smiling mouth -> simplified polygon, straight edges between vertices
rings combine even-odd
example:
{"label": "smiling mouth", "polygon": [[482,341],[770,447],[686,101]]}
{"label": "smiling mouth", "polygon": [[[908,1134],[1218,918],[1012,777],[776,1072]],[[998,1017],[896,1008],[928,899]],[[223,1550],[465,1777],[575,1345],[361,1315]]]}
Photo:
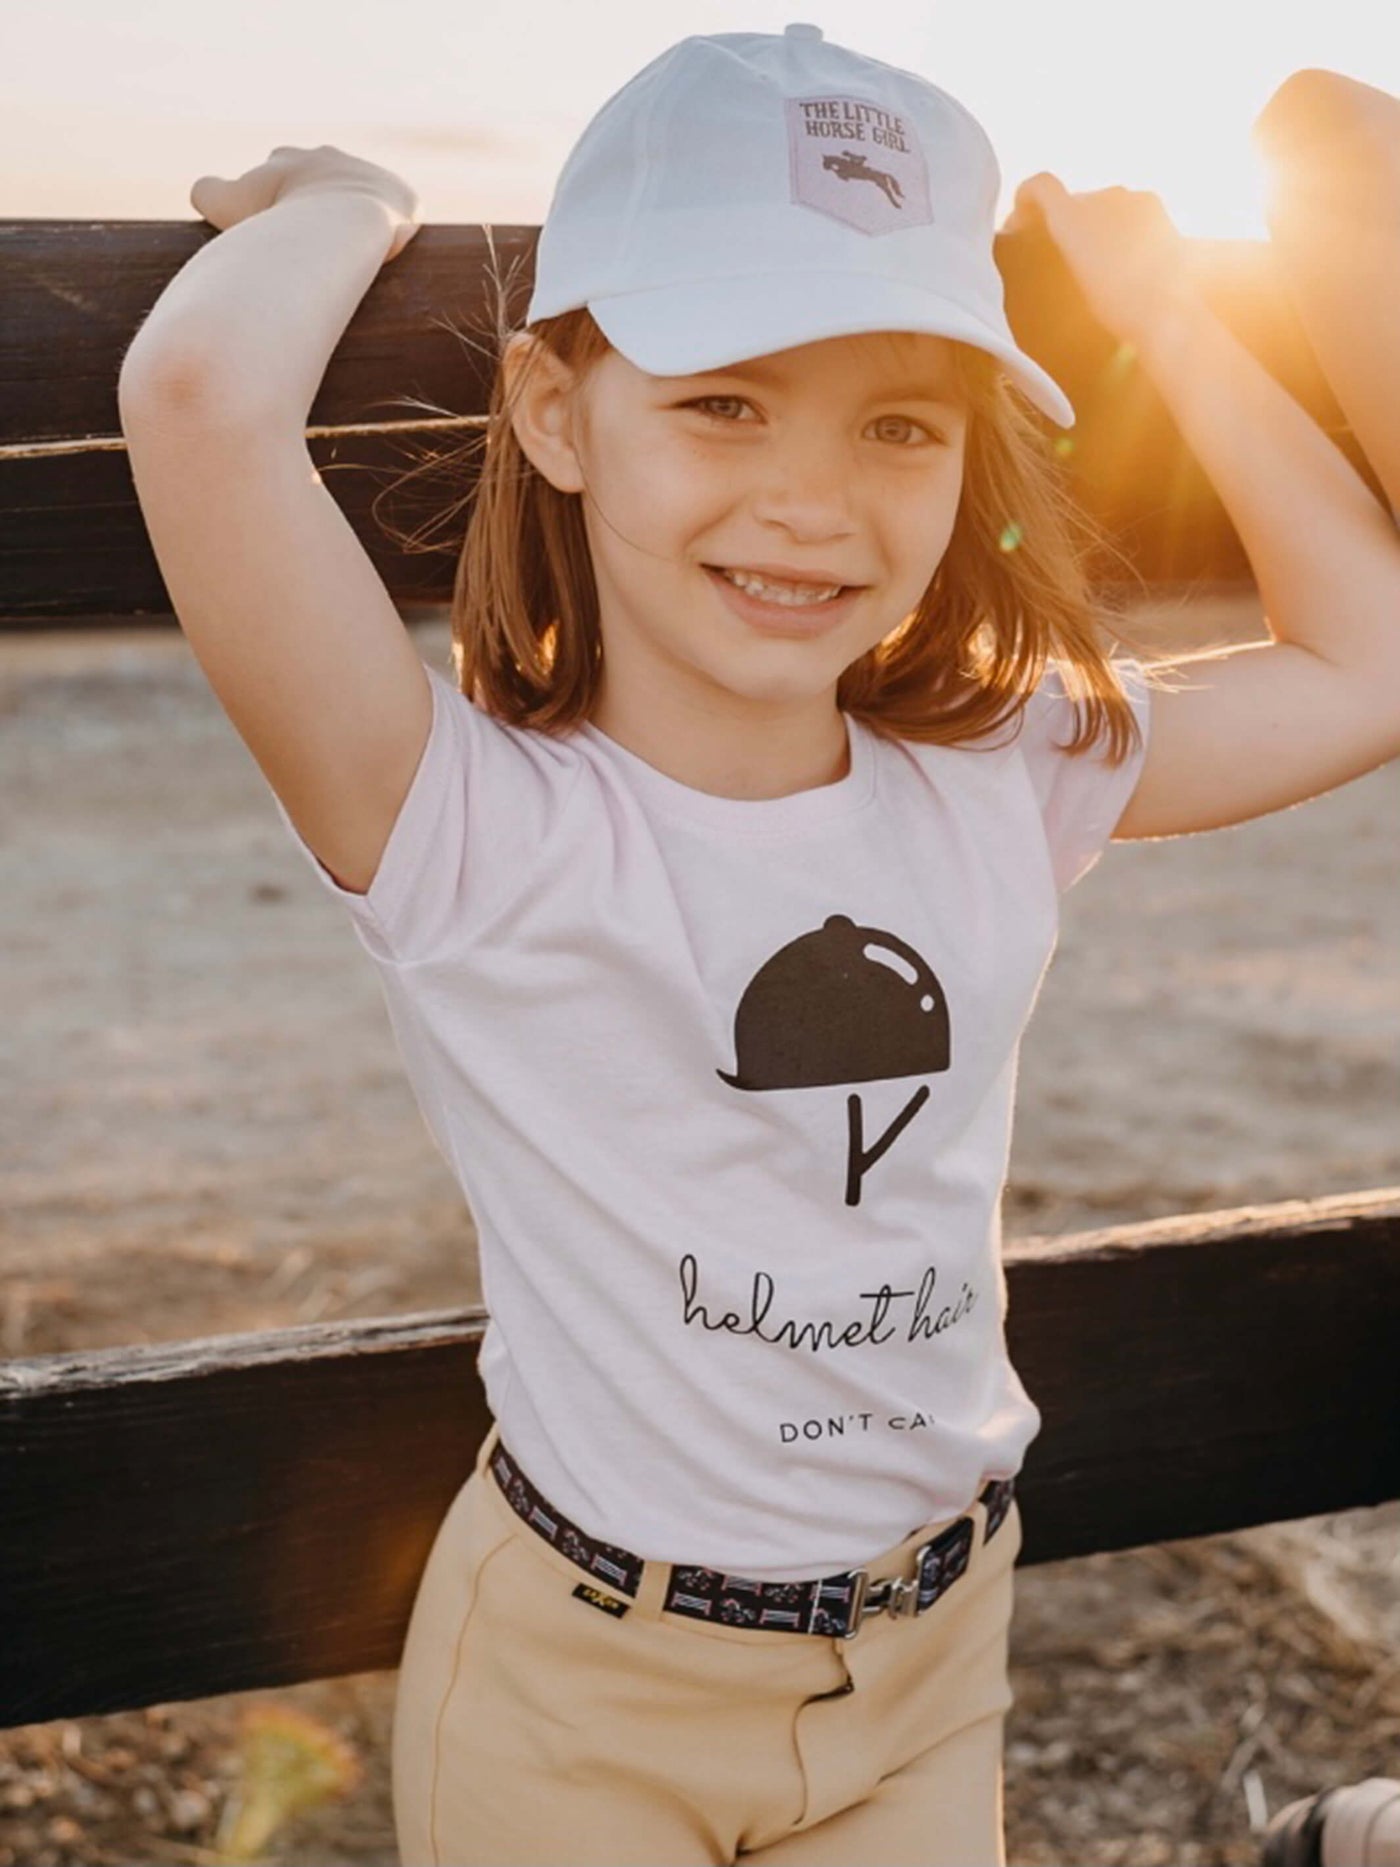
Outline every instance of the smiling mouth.
{"label": "smiling mouth", "polygon": [[868,586],[841,586],[836,594],[811,600],[771,600],[757,595],[729,581],[717,566],[701,566],[724,606],[746,626],[768,636],[807,641],[825,638],[846,624]]}
{"label": "smiling mouth", "polygon": [[864,587],[840,584],[795,583],[761,577],[759,573],[746,573],[738,566],[737,575],[747,576],[763,588],[756,589],[738,581],[734,568],[708,564],[702,566],[706,573],[754,601],[778,608],[794,610],[818,609]]}

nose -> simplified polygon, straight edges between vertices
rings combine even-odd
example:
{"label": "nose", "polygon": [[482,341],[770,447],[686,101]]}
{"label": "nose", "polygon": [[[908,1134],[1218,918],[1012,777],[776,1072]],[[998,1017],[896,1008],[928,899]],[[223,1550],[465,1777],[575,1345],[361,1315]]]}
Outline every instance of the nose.
{"label": "nose", "polygon": [[783,527],[797,537],[814,540],[841,538],[852,533],[852,491],[856,468],[846,449],[833,440],[795,431],[789,439],[766,452],[752,506],[757,520]]}

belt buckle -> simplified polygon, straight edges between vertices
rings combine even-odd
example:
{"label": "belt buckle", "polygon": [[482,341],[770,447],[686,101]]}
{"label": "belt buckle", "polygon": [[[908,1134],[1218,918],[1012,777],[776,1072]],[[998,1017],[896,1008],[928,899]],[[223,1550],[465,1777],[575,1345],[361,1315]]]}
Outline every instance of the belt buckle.
{"label": "belt buckle", "polygon": [[848,1624],[842,1638],[852,1638],[868,1615],[887,1611],[892,1617],[914,1618],[920,1613],[919,1596],[929,1558],[933,1552],[953,1559],[952,1571],[940,1570],[930,1599],[924,1607],[931,1607],[964,1572],[971,1552],[972,1520],[965,1515],[948,1528],[930,1538],[914,1552],[914,1574],[912,1578],[892,1577],[871,1585],[866,1569],[854,1571],[855,1589],[848,1615]]}
{"label": "belt buckle", "polygon": [[916,1555],[916,1570],[913,1578],[895,1577],[887,1579],[888,1596],[884,1598],[883,1609],[893,1618],[913,1617],[917,1612],[919,1573]]}
{"label": "belt buckle", "polygon": [[918,1566],[924,1553],[922,1547],[916,1555],[916,1570],[912,1580],[901,1577],[890,1577],[873,1584],[869,1580],[868,1571],[863,1568],[852,1572],[855,1586],[848,1614],[846,1627],[841,1636],[844,1640],[853,1638],[867,1617],[882,1612],[888,1613],[892,1618],[910,1617],[918,1613],[917,1600],[921,1570]]}

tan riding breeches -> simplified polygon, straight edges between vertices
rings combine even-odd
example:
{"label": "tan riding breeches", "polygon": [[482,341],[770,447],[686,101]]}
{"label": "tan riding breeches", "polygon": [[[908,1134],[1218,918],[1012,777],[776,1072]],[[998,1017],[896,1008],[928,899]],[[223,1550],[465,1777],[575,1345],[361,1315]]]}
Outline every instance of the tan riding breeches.
{"label": "tan riding breeches", "polygon": [[[394,1810],[402,1867],[688,1867],[745,1860],[771,1867],[1003,1867],[1001,1736],[1008,1707],[1007,1642],[1021,1524],[1016,1504],[985,1545],[985,1508],[974,1503],[975,1542],[967,1571],[919,1617],[870,1616],[851,1639],[711,1624],[660,1610],[669,1565],[647,1562],[636,1599],[614,1595],[528,1527],[504,1499],[488,1462],[498,1436],[494,1427],[438,1531],[415,1601],[399,1672],[392,1747]],[[914,1573],[914,1551],[948,1519],[923,1527],[867,1567],[873,1580]]]}

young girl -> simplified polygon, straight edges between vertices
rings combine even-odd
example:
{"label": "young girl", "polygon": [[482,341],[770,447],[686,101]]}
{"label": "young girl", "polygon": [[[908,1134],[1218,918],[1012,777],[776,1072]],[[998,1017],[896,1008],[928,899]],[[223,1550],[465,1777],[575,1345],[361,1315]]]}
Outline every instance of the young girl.
{"label": "young girl", "polygon": [[198,182],[193,204],[224,229],[167,288],[123,366],[122,416],[144,514],[181,623],[298,844],[374,961],[418,1105],[476,1216],[489,1321],[480,1364],[495,1423],[431,1550],[402,1656],[393,1744],[394,1813],[406,1865],[736,1862],[982,1867],[1003,1860],[1000,1778],[1019,1470],[1040,1418],[1006,1357],[999,1221],[1019,1043],[1056,942],[1059,900],[1115,837],[1162,836],[1238,823],[1358,776],[1395,752],[1400,545],[1357,476],[1190,292],[1175,234],[1154,197],[1027,184],[1016,212],[1044,219],[1101,319],[1135,347],[1224,496],[1260,579],[1274,641],[1207,661],[1173,691],[1103,645],[1048,432],[1073,410],[1009,332],[991,246],[999,170],[982,129],[942,90],[794,24],[784,33],[687,37],[605,104],[566,162],[540,239],[527,329],[505,340],[454,607],[454,678],[423,666],[357,542],[307,464],[303,427],[327,360],[376,270],[414,235],[418,204],[400,180],[339,151],[282,149],[237,182]]}

